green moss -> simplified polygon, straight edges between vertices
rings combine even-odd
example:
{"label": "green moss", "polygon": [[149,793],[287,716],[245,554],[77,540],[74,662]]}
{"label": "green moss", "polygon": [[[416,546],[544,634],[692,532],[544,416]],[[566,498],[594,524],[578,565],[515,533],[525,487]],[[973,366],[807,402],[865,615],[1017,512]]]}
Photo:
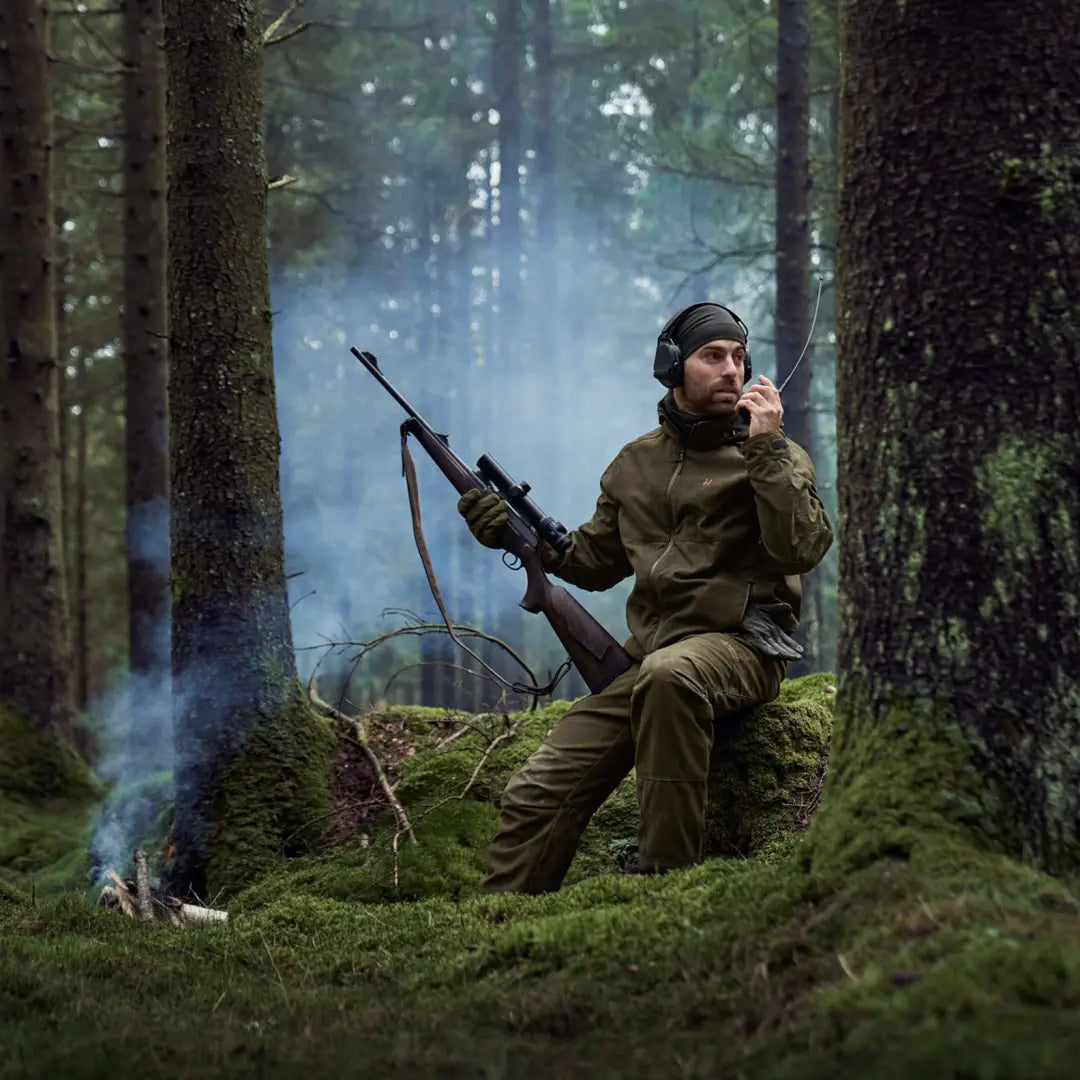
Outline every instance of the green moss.
{"label": "green moss", "polygon": [[208,846],[207,879],[211,895],[230,896],[275,867],[283,856],[294,856],[314,849],[332,812],[329,789],[330,763],[335,742],[328,722],[310,712],[297,687],[286,703],[271,711],[261,711],[241,752],[227,763],[215,781],[211,814],[213,829]]}
{"label": "green moss", "polygon": [[[487,850],[498,826],[497,801],[507,782],[571,705],[566,701],[532,712],[471,718],[471,732],[442,745],[454,727],[443,710],[396,709],[367,718],[370,733],[388,727],[404,729],[417,751],[401,759],[395,793],[414,827],[417,843],[410,842],[388,810],[371,834],[332,853],[279,866],[255,886],[244,891],[237,901],[249,909],[298,892],[326,898],[380,901],[475,894],[486,866]],[[706,844],[706,854],[744,857],[769,851],[786,836],[805,827],[820,784],[831,727],[833,676],[825,674],[785,682],[777,702],[730,718],[718,734],[714,754]],[[613,872],[636,847],[639,816],[632,772],[598,811],[585,832],[565,884]]]}
{"label": "green moss", "polygon": [[65,889],[86,887],[89,862],[87,850],[94,804],[104,796],[104,790],[71,745],[41,731],[6,707],[0,707],[0,880],[29,887],[44,895]]}
{"label": "green moss", "polygon": [[25,893],[0,879],[0,913],[8,912],[12,909],[28,905],[31,900]]}
{"label": "green moss", "polygon": [[[977,490],[982,501],[980,514],[983,530],[1000,538],[1002,551],[1012,570],[1018,573],[1028,566],[1033,555],[1048,540],[1060,558],[1071,558],[1076,569],[1076,541],[1068,514],[1063,509],[1068,505],[1070,465],[1072,450],[1071,441],[1058,434],[1040,442],[1031,438],[1004,440],[982,465],[977,474]],[[1044,536],[1042,522],[1048,530]]]}
{"label": "green moss", "polygon": [[729,718],[719,729],[714,747],[707,815],[706,854],[746,856],[757,854],[779,839],[806,828],[819,797],[832,729],[832,675],[822,674],[784,683],[777,702]]}
{"label": "green moss", "polygon": [[[443,733],[417,717],[424,750],[408,761],[418,844],[400,840],[395,864],[390,823],[381,824],[369,849],[354,843],[318,859],[296,859],[236,900],[231,924],[194,931],[145,925],[68,898],[30,903],[0,886],[0,1037],[12,1077],[98,1076],[131,1059],[145,1076],[336,1075],[357,1069],[392,1080],[463,1080],[467,1077],[763,1077],[796,1080],[901,1080],[923,1076],[975,1080],[1070,1080],[1076,1069],[1076,1012],[1080,1005],[1080,900],[1072,886],[1005,858],[986,830],[994,816],[968,778],[969,751],[950,729],[946,708],[899,701],[888,719],[858,712],[847,694],[836,737],[845,750],[809,832],[766,845],[766,858],[718,859],[658,878],[587,872],[559,893],[537,897],[469,895],[484,863],[481,841],[494,828],[493,783],[440,795],[429,753],[456,786],[477,764],[458,745],[470,737],[481,755],[491,733],[480,730],[433,753]],[[780,706],[827,731],[829,675],[785,684]],[[592,823],[598,858],[607,839],[631,829],[632,805],[617,798]],[[538,717],[518,747],[500,744],[490,756],[502,776],[546,728]],[[752,737],[798,759],[795,734],[773,730]]]}
{"label": "green moss", "polygon": [[1072,1077],[1076,1007],[1080,1002],[1080,904],[1060,883],[967,844],[926,844],[907,862],[889,858],[831,877],[805,871],[799,852],[776,860],[719,860],[661,878],[593,877],[558,894],[372,905],[288,893],[226,926],[190,932],[147,926],[69,901],[0,906],[6,945],[0,952],[0,1036],[21,1077],[100,1075],[124,1053],[148,1076],[330,1075],[363,1065],[373,1075],[414,1080],[492,1076],[847,1078],[933,1076],[996,1080]]}
{"label": "green moss", "polygon": [[28,802],[39,802],[43,800],[63,800],[73,802],[89,802],[101,797],[103,789],[71,744],[35,727],[32,723],[0,702],[0,794],[3,798]]}

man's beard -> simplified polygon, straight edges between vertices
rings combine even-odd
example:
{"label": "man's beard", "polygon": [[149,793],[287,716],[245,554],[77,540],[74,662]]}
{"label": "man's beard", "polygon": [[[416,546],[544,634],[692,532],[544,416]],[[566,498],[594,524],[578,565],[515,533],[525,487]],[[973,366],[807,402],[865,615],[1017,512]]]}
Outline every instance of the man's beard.
{"label": "man's beard", "polygon": [[726,386],[722,387],[730,396],[723,397],[715,396],[712,388],[702,390],[693,396],[687,394],[686,398],[690,411],[700,415],[720,416],[725,415],[732,415],[736,412],[739,396],[738,389],[734,386]]}

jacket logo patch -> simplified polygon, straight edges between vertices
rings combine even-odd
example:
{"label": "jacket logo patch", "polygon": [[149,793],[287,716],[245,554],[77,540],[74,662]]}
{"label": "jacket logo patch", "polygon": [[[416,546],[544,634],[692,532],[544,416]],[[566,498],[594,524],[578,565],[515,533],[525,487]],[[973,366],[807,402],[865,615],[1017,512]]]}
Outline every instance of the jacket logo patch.
{"label": "jacket logo patch", "polygon": [[707,477],[701,481],[701,485],[706,487],[712,485],[713,481],[713,477]]}

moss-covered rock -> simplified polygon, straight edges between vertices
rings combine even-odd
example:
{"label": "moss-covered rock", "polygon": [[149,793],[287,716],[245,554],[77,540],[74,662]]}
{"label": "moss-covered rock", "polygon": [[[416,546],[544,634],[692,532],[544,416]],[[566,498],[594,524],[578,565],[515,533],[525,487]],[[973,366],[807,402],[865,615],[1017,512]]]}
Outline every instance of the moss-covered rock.
{"label": "moss-covered rock", "polygon": [[[388,810],[370,829],[319,858],[300,859],[280,866],[238,898],[238,906],[248,909],[297,893],[338,899],[379,902],[474,894],[486,868],[488,848],[498,826],[498,799],[510,778],[569,708],[569,702],[555,702],[542,709],[518,714],[457,717],[435,709],[392,709],[366,718],[371,742],[385,751],[393,746],[395,794],[409,819],[416,840],[411,839]],[[831,676],[819,675],[786,683],[776,702],[726,720],[717,737],[706,846],[707,855],[744,856],[762,853],[807,825],[820,785],[831,726]],[[639,815],[632,772],[598,811],[584,835],[565,882],[568,886],[592,876],[614,873],[636,847]]]}
{"label": "moss-covered rock", "polygon": [[821,674],[783,682],[778,700],[761,707],[736,714],[719,724],[712,756],[705,848],[706,855],[750,856],[760,853],[777,840],[806,829],[820,799],[833,723],[834,676]]}

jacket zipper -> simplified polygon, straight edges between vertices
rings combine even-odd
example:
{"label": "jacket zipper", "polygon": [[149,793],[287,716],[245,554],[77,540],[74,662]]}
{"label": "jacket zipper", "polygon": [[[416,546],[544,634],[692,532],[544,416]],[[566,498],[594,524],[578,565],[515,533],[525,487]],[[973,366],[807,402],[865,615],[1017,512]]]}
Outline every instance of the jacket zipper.
{"label": "jacket zipper", "polygon": [[[669,509],[671,516],[671,532],[666,546],[654,561],[650,568],[648,578],[650,587],[658,598],[657,591],[654,582],[654,576],[655,570],[660,561],[668,554],[674,545],[674,511],[671,505],[671,494],[675,484],[681,474],[686,454],[685,448],[680,448],[679,456],[675,468],[666,488],[665,497],[669,504]],[[660,627],[659,622],[653,636],[654,641]]]}

